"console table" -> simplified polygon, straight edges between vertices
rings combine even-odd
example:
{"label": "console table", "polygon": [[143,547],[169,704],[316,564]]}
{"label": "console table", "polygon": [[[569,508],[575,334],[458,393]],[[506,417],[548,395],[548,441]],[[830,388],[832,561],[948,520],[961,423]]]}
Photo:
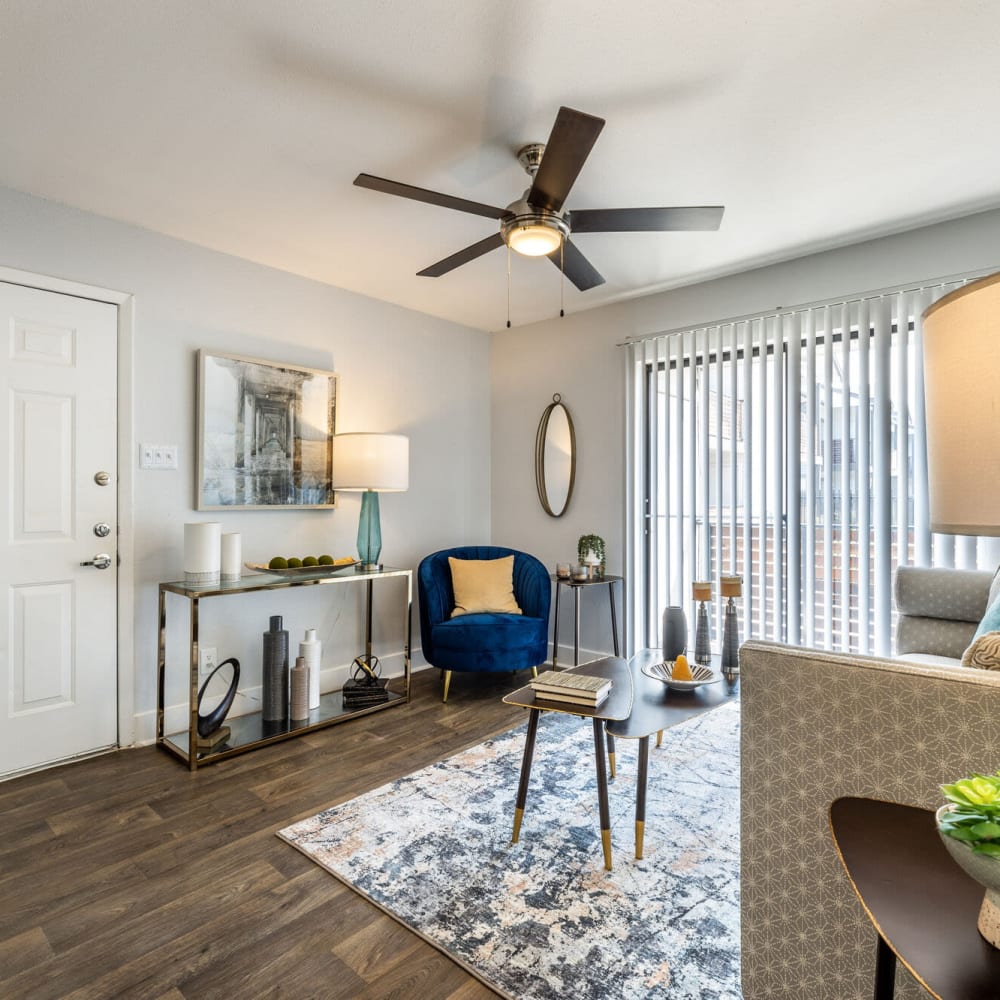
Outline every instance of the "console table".
{"label": "console table", "polygon": [[1000,954],[977,933],[977,918],[985,890],[956,864],[940,841],[932,811],[871,799],[848,797],[835,800],[830,808],[830,822],[835,845],[850,882],[877,933],[874,1000],[893,1000],[896,960],[900,960],[926,992],[939,1000],[995,1000],[1000,994]]}
{"label": "console table", "polygon": [[568,586],[572,589],[574,596],[574,665],[579,665],[580,627],[580,602],[582,589],[590,586],[607,585],[610,602],[613,648],[616,658],[620,655],[614,588],[616,583],[623,588],[623,577],[611,575],[581,581],[552,574],[550,578],[556,585],[554,615],[552,668],[557,669],[559,641],[559,610],[561,589]]}
{"label": "console table", "polygon": [[[369,572],[352,569],[295,576],[262,574],[245,576],[236,581],[202,585],[189,585],[182,581],[159,584],[157,708],[157,745],[186,762],[191,770],[266,745],[409,702],[410,688],[412,609],[412,570],[386,568]],[[231,598],[248,593],[314,586],[364,584],[366,589],[365,637],[366,663],[371,661],[373,583],[387,578],[404,578],[406,582],[404,617],[404,688],[402,693],[390,692],[388,702],[356,709],[344,707],[340,690],[321,695],[320,706],[310,711],[308,720],[263,721],[261,712],[225,719],[232,734],[219,748],[197,749],[197,700],[199,685],[199,602],[207,598]],[[190,676],[188,729],[175,733],[165,734],[166,643],[168,594],[186,599],[189,605],[189,656]]]}

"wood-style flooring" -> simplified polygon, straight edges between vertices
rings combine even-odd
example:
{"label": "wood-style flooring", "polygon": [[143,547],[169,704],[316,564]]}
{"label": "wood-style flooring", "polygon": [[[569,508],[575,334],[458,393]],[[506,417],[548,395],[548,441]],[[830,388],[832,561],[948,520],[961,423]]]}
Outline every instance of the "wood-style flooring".
{"label": "wood-style flooring", "polygon": [[528,675],[455,675],[448,705],[441,704],[438,670],[415,673],[411,704],[260,749],[191,774],[179,761],[154,747],[127,750],[0,783],[0,997],[9,1000],[58,998],[141,998],[145,1000],[210,1000],[214,998],[406,998],[410,1000],[478,1000],[496,995],[424,941],[385,915],[274,835],[277,829],[426,765],[524,721],[525,711],[501,704],[502,695],[525,681]]}

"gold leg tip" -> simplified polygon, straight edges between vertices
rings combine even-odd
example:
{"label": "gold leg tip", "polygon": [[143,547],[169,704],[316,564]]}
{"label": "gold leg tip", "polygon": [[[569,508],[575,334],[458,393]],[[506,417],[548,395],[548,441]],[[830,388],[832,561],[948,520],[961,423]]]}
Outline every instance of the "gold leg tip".
{"label": "gold leg tip", "polygon": [[601,834],[605,866],[605,870],[612,871],[612,854],[611,831],[602,829]]}
{"label": "gold leg tip", "polygon": [[643,858],[644,836],[644,822],[638,820],[635,825],[636,860],[640,860]]}
{"label": "gold leg tip", "polygon": [[523,809],[517,808],[515,810],[513,831],[511,844],[515,844],[518,842],[523,816]]}

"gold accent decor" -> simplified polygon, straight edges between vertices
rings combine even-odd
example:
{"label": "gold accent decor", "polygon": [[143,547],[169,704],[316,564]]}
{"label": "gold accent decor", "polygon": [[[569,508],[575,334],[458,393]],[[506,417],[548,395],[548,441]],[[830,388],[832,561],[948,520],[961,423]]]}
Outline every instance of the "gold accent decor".
{"label": "gold accent decor", "polygon": [[519,839],[519,834],[524,812],[523,808],[515,808],[514,815],[514,822],[512,838],[512,844],[516,844]]}
{"label": "gold accent decor", "polygon": [[605,864],[605,868],[608,872],[612,870],[612,850],[611,833],[610,829],[601,829],[601,835]]}
{"label": "gold accent decor", "polygon": [[447,701],[450,683],[452,672],[449,670],[444,671],[443,685],[443,696],[442,700],[444,704]]}
{"label": "gold accent decor", "polygon": [[640,861],[643,857],[644,831],[644,821],[637,820],[635,824],[635,858]]}
{"label": "gold accent decor", "polygon": [[616,776],[616,753],[608,753],[609,761],[610,776],[613,780]]}

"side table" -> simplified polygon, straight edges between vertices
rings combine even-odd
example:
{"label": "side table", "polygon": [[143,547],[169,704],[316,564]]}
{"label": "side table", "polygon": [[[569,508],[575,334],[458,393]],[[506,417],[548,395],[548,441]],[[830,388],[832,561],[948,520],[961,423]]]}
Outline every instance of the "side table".
{"label": "side table", "polygon": [[607,699],[599,706],[595,708],[544,700],[528,685],[504,697],[502,702],[530,709],[530,713],[515,808],[512,843],[518,842],[525,806],[539,718],[542,711],[558,712],[591,719],[593,724],[598,797],[602,841],[605,869],[611,871],[612,864],[610,810],[608,796],[607,771],[604,756],[604,739],[603,726],[606,721],[627,719],[631,712],[633,695],[630,670],[626,662],[616,657],[604,657],[568,671],[603,677],[612,680],[612,689]]}
{"label": "side table", "polygon": [[939,1000],[995,1000],[1000,994],[1000,954],[978,934],[977,921],[984,890],[953,861],[937,834],[933,811],[866,798],[844,797],[831,803],[830,822],[835,847],[853,888],[877,933],[874,1000],[892,1000],[897,957],[927,993]]}
{"label": "side table", "polygon": [[621,655],[618,635],[617,618],[614,589],[616,583],[622,590],[622,600],[624,605],[623,584],[623,576],[608,575],[598,578],[580,581],[554,575],[549,577],[556,585],[554,615],[552,668],[556,671],[559,645],[559,618],[560,596],[562,587],[571,587],[574,597],[574,665],[579,665],[580,629],[580,609],[581,591],[589,586],[607,585],[610,602],[613,646],[613,650],[616,657]]}

